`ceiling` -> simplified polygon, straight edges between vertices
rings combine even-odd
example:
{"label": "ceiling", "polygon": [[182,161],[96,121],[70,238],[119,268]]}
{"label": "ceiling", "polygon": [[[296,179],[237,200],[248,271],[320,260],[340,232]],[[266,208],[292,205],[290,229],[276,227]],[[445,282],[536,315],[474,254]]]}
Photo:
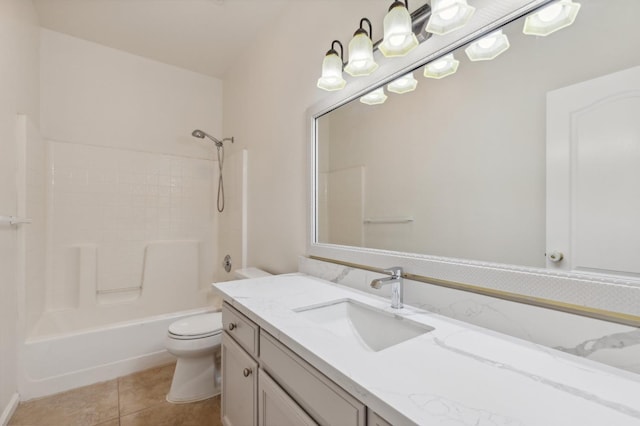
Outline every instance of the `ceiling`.
{"label": "ceiling", "polygon": [[286,5],[293,1],[311,1],[307,0],[34,0],[41,26],[56,31],[211,76],[223,78],[227,69],[232,65],[237,54],[250,45],[278,16]]}

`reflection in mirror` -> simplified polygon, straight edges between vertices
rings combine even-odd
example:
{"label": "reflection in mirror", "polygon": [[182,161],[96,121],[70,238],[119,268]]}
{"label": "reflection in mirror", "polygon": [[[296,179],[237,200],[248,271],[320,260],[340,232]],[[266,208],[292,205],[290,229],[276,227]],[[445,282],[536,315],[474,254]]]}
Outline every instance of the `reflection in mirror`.
{"label": "reflection in mirror", "polygon": [[[580,0],[581,7],[573,25],[545,36],[523,35],[524,17],[501,28],[511,47],[492,60],[470,62],[465,45],[439,63],[425,67],[414,70],[418,88],[408,93],[396,94],[383,87],[388,97],[383,104],[367,105],[356,99],[317,118],[317,242],[525,266],[563,268],[562,262],[573,269],[640,273],[627,265],[584,259],[595,256],[594,244],[616,247],[626,235],[640,242],[638,224],[616,233],[609,229],[640,215],[640,197],[632,185],[605,200],[620,207],[601,210],[593,194],[607,194],[606,188],[620,187],[614,178],[640,181],[640,129],[633,119],[617,121],[615,127],[626,126],[625,134],[612,132],[603,118],[620,115],[615,111],[640,110],[638,103],[630,100],[617,109],[598,112],[575,122],[582,112],[619,93],[639,94],[640,86],[634,79],[640,72],[640,37],[636,37],[640,0]],[[557,105],[574,94],[574,84],[589,82],[580,93],[593,91],[591,84],[604,84],[611,92],[573,106]],[[574,122],[586,123],[577,133],[600,134],[595,143],[584,143],[570,132]],[[607,84],[622,70],[628,70],[629,86],[610,88]],[[620,151],[610,155],[610,137],[623,138]],[[555,264],[546,259],[545,252],[564,253],[564,260]],[[555,154],[591,149],[591,157]],[[557,141],[564,128],[569,128],[569,146]],[[640,248],[626,242],[621,249],[638,254]],[[605,190],[592,192],[596,181]],[[549,128],[549,121],[559,123],[554,130]],[[560,111],[558,117],[549,117],[550,111]],[[617,163],[596,163],[604,158]],[[598,228],[598,234],[586,230]]]}

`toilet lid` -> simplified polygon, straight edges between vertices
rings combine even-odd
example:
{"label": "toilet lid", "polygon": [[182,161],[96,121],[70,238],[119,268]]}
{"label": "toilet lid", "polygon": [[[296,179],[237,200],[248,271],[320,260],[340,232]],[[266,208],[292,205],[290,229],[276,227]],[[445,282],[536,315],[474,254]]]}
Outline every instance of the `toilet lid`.
{"label": "toilet lid", "polygon": [[216,312],[212,313],[204,314],[189,317],[176,321],[169,326],[169,333],[178,336],[197,336],[214,334],[222,329],[222,318],[220,312]]}

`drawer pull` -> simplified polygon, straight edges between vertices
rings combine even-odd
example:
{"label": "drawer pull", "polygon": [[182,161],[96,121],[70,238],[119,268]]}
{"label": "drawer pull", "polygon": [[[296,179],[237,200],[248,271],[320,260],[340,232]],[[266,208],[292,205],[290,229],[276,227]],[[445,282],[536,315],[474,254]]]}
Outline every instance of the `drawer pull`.
{"label": "drawer pull", "polygon": [[250,368],[244,368],[243,373],[244,377],[249,377],[250,374],[251,376],[252,370],[251,368]]}
{"label": "drawer pull", "polygon": [[229,323],[228,328],[231,332],[233,330],[238,326],[234,323]]}

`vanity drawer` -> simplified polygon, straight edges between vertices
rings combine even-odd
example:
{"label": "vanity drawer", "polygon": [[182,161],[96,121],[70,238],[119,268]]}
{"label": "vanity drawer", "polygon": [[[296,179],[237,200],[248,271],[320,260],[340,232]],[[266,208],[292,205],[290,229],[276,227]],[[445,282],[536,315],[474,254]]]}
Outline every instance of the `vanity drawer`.
{"label": "vanity drawer", "polygon": [[360,402],[330,380],[263,330],[260,333],[260,361],[262,366],[299,405],[320,425],[365,426],[366,422],[366,407]]}
{"label": "vanity drawer", "polygon": [[222,321],[224,330],[239,344],[249,353],[255,357],[258,355],[258,336],[259,327],[245,316],[226,302],[222,306]]}

